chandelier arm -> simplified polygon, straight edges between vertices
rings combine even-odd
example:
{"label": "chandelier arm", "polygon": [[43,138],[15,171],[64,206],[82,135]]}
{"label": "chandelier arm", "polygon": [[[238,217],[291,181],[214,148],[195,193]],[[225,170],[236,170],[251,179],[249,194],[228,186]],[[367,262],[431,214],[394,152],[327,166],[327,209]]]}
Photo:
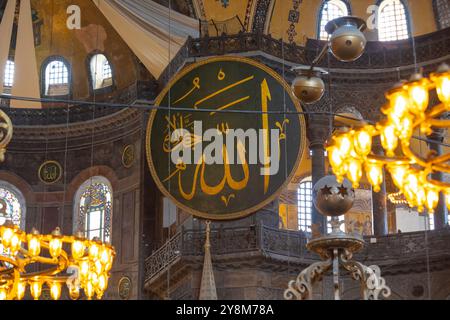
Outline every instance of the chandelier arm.
{"label": "chandelier arm", "polygon": [[408,143],[404,143],[402,140],[401,145],[402,152],[406,155],[406,156],[412,160],[412,163],[411,161],[408,163],[413,164],[417,164],[425,168],[428,167],[430,167],[430,164],[425,160],[418,156],[413,152],[409,146],[409,140]]}
{"label": "chandelier arm", "polygon": [[430,159],[429,163],[433,165],[438,164],[444,164],[446,162],[450,161],[450,153],[448,153],[443,155]]}
{"label": "chandelier arm", "polygon": [[440,103],[432,108],[429,112],[425,114],[425,118],[428,122],[431,119],[435,118],[445,112],[448,111],[447,108],[444,103]]}
{"label": "chandelier arm", "polygon": [[434,119],[429,119],[425,122],[431,126],[438,128],[449,128],[450,126],[450,120]]}
{"label": "chandelier arm", "polygon": [[393,163],[400,165],[407,165],[411,162],[409,158],[403,157],[389,157],[381,155],[379,155],[371,154],[367,156],[368,161],[369,160],[373,160],[378,162],[382,162],[384,164],[388,164]]}

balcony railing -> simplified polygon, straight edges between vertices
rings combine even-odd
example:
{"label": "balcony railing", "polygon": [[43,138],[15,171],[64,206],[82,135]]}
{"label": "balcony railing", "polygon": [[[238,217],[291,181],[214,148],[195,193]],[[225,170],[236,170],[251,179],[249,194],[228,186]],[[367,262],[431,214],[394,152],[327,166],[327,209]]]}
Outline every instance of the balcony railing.
{"label": "balcony railing", "polygon": [[[312,260],[317,260],[318,256],[306,250],[306,245],[309,235],[302,232],[289,231],[272,228],[262,225],[248,227],[215,229],[211,230],[211,253],[215,256],[231,254],[245,254],[251,252],[259,252],[263,255],[279,261],[290,261],[307,264]],[[376,238],[375,244],[367,236],[365,248],[354,257],[358,260],[383,265],[404,264],[410,261],[421,262],[424,258],[441,260],[450,259],[450,228],[437,231],[419,232],[390,235]],[[183,230],[163,246],[146,259],[146,272],[145,277],[147,282],[155,278],[169,266],[173,264],[183,257],[191,256],[203,256],[204,250],[205,232],[198,230]]]}

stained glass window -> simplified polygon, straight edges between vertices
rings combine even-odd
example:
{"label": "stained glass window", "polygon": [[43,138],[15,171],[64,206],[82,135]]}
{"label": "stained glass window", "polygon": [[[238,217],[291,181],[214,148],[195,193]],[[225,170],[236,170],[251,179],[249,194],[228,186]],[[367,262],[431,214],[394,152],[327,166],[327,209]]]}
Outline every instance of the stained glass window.
{"label": "stained glass window", "polygon": [[107,180],[98,178],[87,181],[78,192],[79,196],[78,215],[75,220],[76,220],[75,231],[81,230],[85,233],[85,237],[89,239],[98,238],[102,241],[106,242],[110,242],[111,236],[112,195],[111,188],[108,183],[98,180]]}
{"label": "stained glass window", "polygon": [[[21,193],[13,186],[6,182],[0,181],[0,225],[4,224],[6,220],[11,220],[13,224],[19,226],[23,231],[25,228],[25,213],[26,209],[24,199]],[[5,252],[1,244],[0,245],[0,254],[4,255],[9,253]]]}
{"label": "stained glass window", "polygon": [[450,27],[450,0],[434,0],[433,3],[436,19],[438,26],[439,29],[442,29]]}
{"label": "stained glass window", "polygon": [[312,182],[310,177],[303,180],[300,184],[297,191],[298,193],[298,226],[299,230],[306,232],[311,232],[311,227],[312,205]]}
{"label": "stained glass window", "polygon": [[69,94],[69,71],[67,65],[61,60],[53,60],[46,65],[45,72],[45,83],[46,87],[45,94],[51,96],[65,95]]}
{"label": "stained glass window", "polygon": [[343,16],[347,16],[349,14],[349,10],[347,6],[343,1],[337,0],[329,0],[324,2],[320,15],[319,36],[320,40],[328,40],[329,34],[325,31],[325,27],[328,22],[335,19]]}
{"label": "stained glass window", "polygon": [[108,60],[105,55],[101,54],[95,54],[91,59],[90,68],[92,80],[93,88],[98,89],[104,88],[112,85],[112,71],[111,66]]}
{"label": "stained glass window", "polygon": [[386,0],[381,3],[379,7],[378,18],[378,32],[380,41],[392,41],[406,39],[409,37],[409,32],[407,22],[406,10],[404,4],[399,0]]}

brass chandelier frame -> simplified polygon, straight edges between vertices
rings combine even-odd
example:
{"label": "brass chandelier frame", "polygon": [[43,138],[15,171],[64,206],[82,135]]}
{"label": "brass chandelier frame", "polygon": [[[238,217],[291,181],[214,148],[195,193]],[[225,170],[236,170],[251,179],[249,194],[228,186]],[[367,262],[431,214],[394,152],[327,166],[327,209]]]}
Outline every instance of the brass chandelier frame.
{"label": "brass chandelier frame", "polygon": [[[450,67],[444,63],[429,78],[425,78],[419,73],[412,75],[410,82],[401,82],[385,94],[390,102],[381,108],[382,113],[387,117],[374,125],[364,124],[358,128],[346,129],[333,135],[326,145],[330,164],[339,181],[343,180],[346,175],[354,187],[358,187],[364,169],[367,179],[377,193],[383,180],[383,169],[387,169],[390,174],[395,185],[405,197],[410,207],[417,207],[419,212],[423,212],[425,208],[432,214],[438,203],[440,191],[446,195],[447,206],[450,206],[450,183],[433,179],[431,175],[438,172],[450,173],[450,153],[439,155],[434,152],[429,152],[425,157],[418,154],[411,148],[411,139],[416,129],[426,135],[431,135],[434,129],[450,128],[450,120],[440,118],[450,111]],[[372,153],[373,138],[380,137],[381,145],[384,150],[384,155]],[[440,103],[428,108],[431,90],[436,90]]]}

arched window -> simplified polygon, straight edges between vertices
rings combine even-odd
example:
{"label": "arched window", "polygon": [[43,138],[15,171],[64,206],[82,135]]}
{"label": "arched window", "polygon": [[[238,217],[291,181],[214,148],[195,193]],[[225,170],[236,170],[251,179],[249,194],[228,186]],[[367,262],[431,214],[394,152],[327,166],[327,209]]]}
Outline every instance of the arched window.
{"label": "arched window", "polygon": [[11,60],[7,60],[5,67],[4,76],[4,87],[10,88],[13,86],[14,80],[14,76],[15,66],[14,61]]}
{"label": "arched window", "polygon": [[105,55],[101,54],[95,54],[90,61],[90,69],[93,89],[95,90],[105,88],[110,86],[113,84],[112,79],[112,70],[109,62]]}
{"label": "arched window", "polygon": [[438,29],[442,29],[450,27],[450,1],[448,0],[433,0],[433,7],[436,21],[438,28]]}
{"label": "arched window", "polygon": [[409,37],[409,32],[406,8],[405,7],[401,0],[385,0],[380,3],[378,11],[378,33],[380,41],[392,41],[406,39]]}
{"label": "arched window", "polygon": [[70,94],[70,76],[69,69],[68,65],[62,58],[58,57],[49,60],[45,66],[45,79],[44,77],[45,89],[44,94],[48,96],[62,96]]}
{"label": "arched window", "polygon": [[298,198],[298,226],[299,230],[306,232],[311,232],[312,203],[312,185],[311,176],[301,181],[297,191],[298,195],[297,200]]}
{"label": "arched window", "polygon": [[87,239],[99,238],[102,242],[110,242],[111,238],[112,199],[112,188],[109,182],[106,178],[97,176],[98,177],[93,177],[82,184],[76,194],[75,203],[74,232],[83,231]]}
{"label": "arched window", "polygon": [[[25,230],[25,221],[26,207],[24,198],[21,192],[14,186],[9,183],[4,181],[0,181],[0,225],[4,224],[6,220],[11,220],[13,224],[19,226],[23,230]],[[4,255],[9,253],[4,251],[3,247],[0,243],[0,254]]]}
{"label": "arched window", "polygon": [[323,2],[319,17],[319,30],[318,32],[320,40],[328,40],[329,34],[325,31],[325,27],[328,22],[332,20],[340,17],[349,15],[350,10],[346,3],[340,0],[327,0]]}

